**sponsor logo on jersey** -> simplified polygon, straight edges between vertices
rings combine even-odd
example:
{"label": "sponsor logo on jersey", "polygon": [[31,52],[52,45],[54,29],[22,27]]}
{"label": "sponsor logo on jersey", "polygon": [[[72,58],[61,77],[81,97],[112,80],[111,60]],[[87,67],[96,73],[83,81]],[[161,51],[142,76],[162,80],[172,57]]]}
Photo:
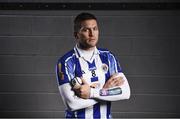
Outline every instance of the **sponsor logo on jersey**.
{"label": "sponsor logo on jersey", "polygon": [[61,66],[62,68],[61,63],[58,64],[59,72],[59,76],[61,80],[64,80],[64,74],[61,70]]}

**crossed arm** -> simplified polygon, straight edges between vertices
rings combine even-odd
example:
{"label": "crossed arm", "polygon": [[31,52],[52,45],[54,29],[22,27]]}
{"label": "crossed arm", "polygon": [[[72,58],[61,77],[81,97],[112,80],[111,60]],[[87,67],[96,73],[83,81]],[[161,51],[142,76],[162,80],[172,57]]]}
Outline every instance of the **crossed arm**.
{"label": "crossed arm", "polygon": [[88,107],[93,105],[97,103],[98,102],[96,99],[100,100],[109,101],[114,101],[118,100],[129,99],[130,95],[130,88],[127,80],[124,74],[122,73],[118,73],[118,75],[116,74],[111,76],[109,80],[107,81],[103,87],[103,89],[106,89],[120,87],[122,91],[122,93],[117,95],[105,96],[101,96],[100,94],[100,90],[103,90],[98,88],[93,88],[93,86],[91,86],[84,81],[83,80],[83,85],[78,89],[72,89],[71,85],[68,83],[64,84],[60,86],[59,87],[60,92],[63,99],[66,104],[71,111],[72,109],[72,111]]}
{"label": "crossed arm", "polygon": [[[111,76],[109,80],[105,83],[102,89],[98,88],[93,88],[83,80],[83,85],[78,89],[76,89],[74,90],[78,96],[85,99],[89,99],[90,98],[103,100],[108,101],[113,101],[125,99],[129,99],[130,95],[130,90],[129,85],[125,76],[123,73],[117,73],[119,74],[115,74]],[[118,94],[112,95],[103,95],[102,97],[101,92],[102,90],[106,90],[107,91],[108,89],[115,90],[119,87],[122,91],[122,92]]]}

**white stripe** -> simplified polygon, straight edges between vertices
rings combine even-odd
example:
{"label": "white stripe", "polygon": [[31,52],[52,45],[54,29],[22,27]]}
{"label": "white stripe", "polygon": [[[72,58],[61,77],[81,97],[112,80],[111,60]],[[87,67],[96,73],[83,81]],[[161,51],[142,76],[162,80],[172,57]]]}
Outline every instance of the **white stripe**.
{"label": "white stripe", "polygon": [[87,108],[85,110],[85,119],[93,119],[93,106],[91,106]]}
{"label": "white stripe", "polygon": [[109,53],[109,51],[105,51],[99,50],[100,53],[104,53],[105,52]]}
{"label": "white stripe", "polygon": [[101,119],[104,119],[108,117],[106,117],[107,113],[107,106],[105,102],[104,104],[102,104],[100,105],[100,109]]}
{"label": "white stripe", "polygon": [[100,84],[100,88],[103,88],[103,86],[105,83],[105,77],[106,79],[105,75],[105,71],[102,70],[102,66],[103,64],[100,57],[99,55],[97,59],[95,62],[98,72],[97,71],[98,81]]}
{"label": "white stripe", "polygon": [[75,54],[73,52],[72,56],[69,56],[65,61],[65,62],[69,62],[67,61],[70,60],[70,58],[72,58]]}
{"label": "white stripe", "polygon": [[115,57],[111,54],[113,57],[115,65],[115,73],[117,73],[118,72],[117,67],[117,63]]}
{"label": "white stripe", "polygon": [[71,80],[71,77],[68,72],[67,65],[67,63],[65,63],[65,70],[69,80],[70,78]]}

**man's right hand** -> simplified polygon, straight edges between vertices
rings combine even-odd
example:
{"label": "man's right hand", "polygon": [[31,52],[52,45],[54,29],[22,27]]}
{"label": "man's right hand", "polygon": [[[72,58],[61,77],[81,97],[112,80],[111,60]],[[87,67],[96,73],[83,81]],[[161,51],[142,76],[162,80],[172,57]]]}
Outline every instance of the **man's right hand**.
{"label": "man's right hand", "polygon": [[117,73],[113,75],[112,75],[104,85],[103,88],[111,88],[117,86],[122,86],[124,83],[123,77],[117,75],[119,74]]}
{"label": "man's right hand", "polygon": [[81,78],[82,82],[82,85],[78,87],[80,88],[72,89],[75,91],[76,95],[80,97],[80,98],[87,99],[90,97],[90,88],[91,88],[87,82],[85,81],[86,80]]}

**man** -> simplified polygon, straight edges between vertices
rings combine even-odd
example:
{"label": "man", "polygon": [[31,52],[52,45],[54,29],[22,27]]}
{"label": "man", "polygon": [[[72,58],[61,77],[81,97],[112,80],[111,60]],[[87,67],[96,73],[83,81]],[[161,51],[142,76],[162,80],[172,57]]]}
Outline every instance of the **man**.
{"label": "man", "polygon": [[96,17],[89,13],[82,13],[75,17],[74,24],[74,34],[76,41],[76,45],[73,50],[70,51],[60,58],[57,64],[57,77],[59,86],[59,90],[62,98],[66,107],[67,107],[66,112],[66,118],[83,118],[87,119],[100,118],[104,119],[111,118],[111,101],[123,100],[124,99],[129,99],[130,95],[130,90],[128,82],[125,76],[122,72],[121,68],[118,61],[110,51],[102,49],[96,47],[99,38],[99,31]]}

